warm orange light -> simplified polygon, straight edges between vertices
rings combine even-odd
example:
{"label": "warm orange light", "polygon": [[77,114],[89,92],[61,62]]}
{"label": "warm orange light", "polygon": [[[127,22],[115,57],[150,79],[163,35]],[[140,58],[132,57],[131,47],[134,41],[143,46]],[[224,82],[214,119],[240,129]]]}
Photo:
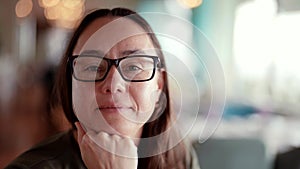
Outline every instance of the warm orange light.
{"label": "warm orange light", "polygon": [[60,12],[61,16],[60,19],[70,21],[75,21],[79,19],[81,18],[79,17],[81,17],[83,13],[83,9],[82,7],[77,9],[71,10],[67,8],[62,7],[61,12],[60,10],[61,14]]}
{"label": "warm orange light", "polygon": [[81,8],[83,6],[84,2],[84,0],[62,0],[62,2],[64,6],[64,7],[68,8],[73,9]]}
{"label": "warm orange light", "polygon": [[[44,10],[44,14],[46,18],[50,21],[51,24],[54,24],[54,26],[61,27],[69,29],[71,29],[75,27],[77,22],[82,16],[84,12],[85,8],[85,3],[84,5],[85,0],[58,0],[58,2],[54,6],[48,7],[45,4],[45,0],[40,0],[41,2],[43,1]],[[47,0],[47,1],[51,1],[49,0]],[[54,0],[52,0],[53,3]]]}
{"label": "warm orange light", "polygon": [[203,0],[177,0],[180,4],[184,6],[184,7],[193,8],[200,6],[202,4]]}
{"label": "warm orange light", "polygon": [[43,0],[38,0],[38,2],[39,6],[44,8],[45,7],[43,3]]}
{"label": "warm orange light", "polygon": [[40,0],[39,2],[40,6],[41,6],[46,8],[55,6],[61,1],[59,0]]}
{"label": "warm orange light", "polygon": [[76,22],[69,21],[63,20],[58,20],[55,22],[55,26],[68,29],[72,29],[76,26]]}
{"label": "warm orange light", "polygon": [[33,8],[33,5],[32,0],[19,0],[16,5],[15,10],[17,17],[22,17],[20,18],[28,16],[31,12]]}
{"label": "warm orange light", "polygon": [[51,20],[55,20],[59,18],[60,16],[60,11],[59,6],[53,6],[55,7],[45,8],[44,10],[44,14],[47,19]]}

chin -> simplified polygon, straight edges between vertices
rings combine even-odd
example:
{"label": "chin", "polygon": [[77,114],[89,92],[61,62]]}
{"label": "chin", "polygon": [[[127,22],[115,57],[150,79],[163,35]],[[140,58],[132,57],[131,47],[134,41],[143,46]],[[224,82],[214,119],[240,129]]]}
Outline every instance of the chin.
{"label": "chin", "polygon": [[141,135],[142,128],[142,124],[137,124],[121,121],[115,121],[111,122],[108,122],[109,124],[117,133],[118,134],[122,136],[125,136],[133,138],[139,138]]}

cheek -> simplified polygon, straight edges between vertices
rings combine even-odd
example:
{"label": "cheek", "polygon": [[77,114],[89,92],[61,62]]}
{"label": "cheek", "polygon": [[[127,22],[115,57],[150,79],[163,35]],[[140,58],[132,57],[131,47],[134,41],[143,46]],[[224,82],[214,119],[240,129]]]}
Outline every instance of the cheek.
{"label": "cheek", "polygon": [[90,83],[82,83],[75,80],[73,80],[72,85],[72,94],[73,108],[76,115],[79,121],[85,124],[88,124],[88,122],[92,117],[95,107],[96,103],[94,87],[94,85]]}
{"label": "cheek", "polygon": [[152,113],[154,111],[155,105],[158,100],[159,96],[159,91],[158,93],[157,85],[153,84],[142,83],[138,83],[138,84],[131,86],[129,92],[139,112],[150,112]]}
{"label": "cheek", "polygon": [[76,108],[82,108],[80,107],[88,108],[92,104],[95,99],[95,95],[94,88],[88,83],[83,83],[73,80],[72,87],[72,93],[73,107]]}

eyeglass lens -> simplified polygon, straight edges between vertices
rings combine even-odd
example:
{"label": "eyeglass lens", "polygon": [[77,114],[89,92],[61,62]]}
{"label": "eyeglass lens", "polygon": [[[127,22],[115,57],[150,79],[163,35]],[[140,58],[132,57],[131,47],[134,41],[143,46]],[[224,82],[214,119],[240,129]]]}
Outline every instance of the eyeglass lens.
{"label": "eyeglass lens", "polygon": [[[73,62],[73,74],[78,80],[89,81],[99,80],[103,80],[107,74],[113,63],[113,61],[109,59],[99,57],[89,56],[82,57],[77,57]],[[121,59],[117,68],[122,77],[126,80],[130,81],[134,81],[147,80],[153,76],[154,71],[155,67],[155,63],[154,58],[145,56],[132,56]]]}

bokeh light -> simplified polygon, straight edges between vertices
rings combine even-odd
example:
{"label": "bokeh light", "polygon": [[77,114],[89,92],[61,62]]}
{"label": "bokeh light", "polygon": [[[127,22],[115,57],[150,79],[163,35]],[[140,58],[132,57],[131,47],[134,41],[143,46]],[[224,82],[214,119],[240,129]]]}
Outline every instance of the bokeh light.
{"label": "bokeh light", "polygon": [[75,27],[78,20],[83,16],[85,8],[85,0],[39,0],[40,6],[44,8],[44,14],[46,18],[53,26],[67,28],[67,29],[71,29]]}
{"label": "bokeh light", "polygon": [[188,8],[195,8],[201,5],[203,1],[204,0],[177,0],[179,3],[180,4],[185,7]]}
{"label": "bokeh light", "polygon": [[27,16],[31,13],[33,8],[33,4],[32,0],[19,0],[16,5],[15,10],[17,17],[18,17],[22,18]]}
{"label": "bokeh light", "polygon": [[61,1],[59,0],[39,0],[39,5],[42,7],[46,8],[55,6]]}
{"label": "bokeh light", "polygon": [[49,20],[54,20],[58,19],[60,14],[59,13],[59,8],[55,6],[55,7],[46,8],[44,11],[44,13],[45,17]]}
{"label": "bokeh light", "polygon": [[72,9],[77,9],[81,7],[84,3],[84,0],[62,0],[62,2],[64,6],[64,7]]}

